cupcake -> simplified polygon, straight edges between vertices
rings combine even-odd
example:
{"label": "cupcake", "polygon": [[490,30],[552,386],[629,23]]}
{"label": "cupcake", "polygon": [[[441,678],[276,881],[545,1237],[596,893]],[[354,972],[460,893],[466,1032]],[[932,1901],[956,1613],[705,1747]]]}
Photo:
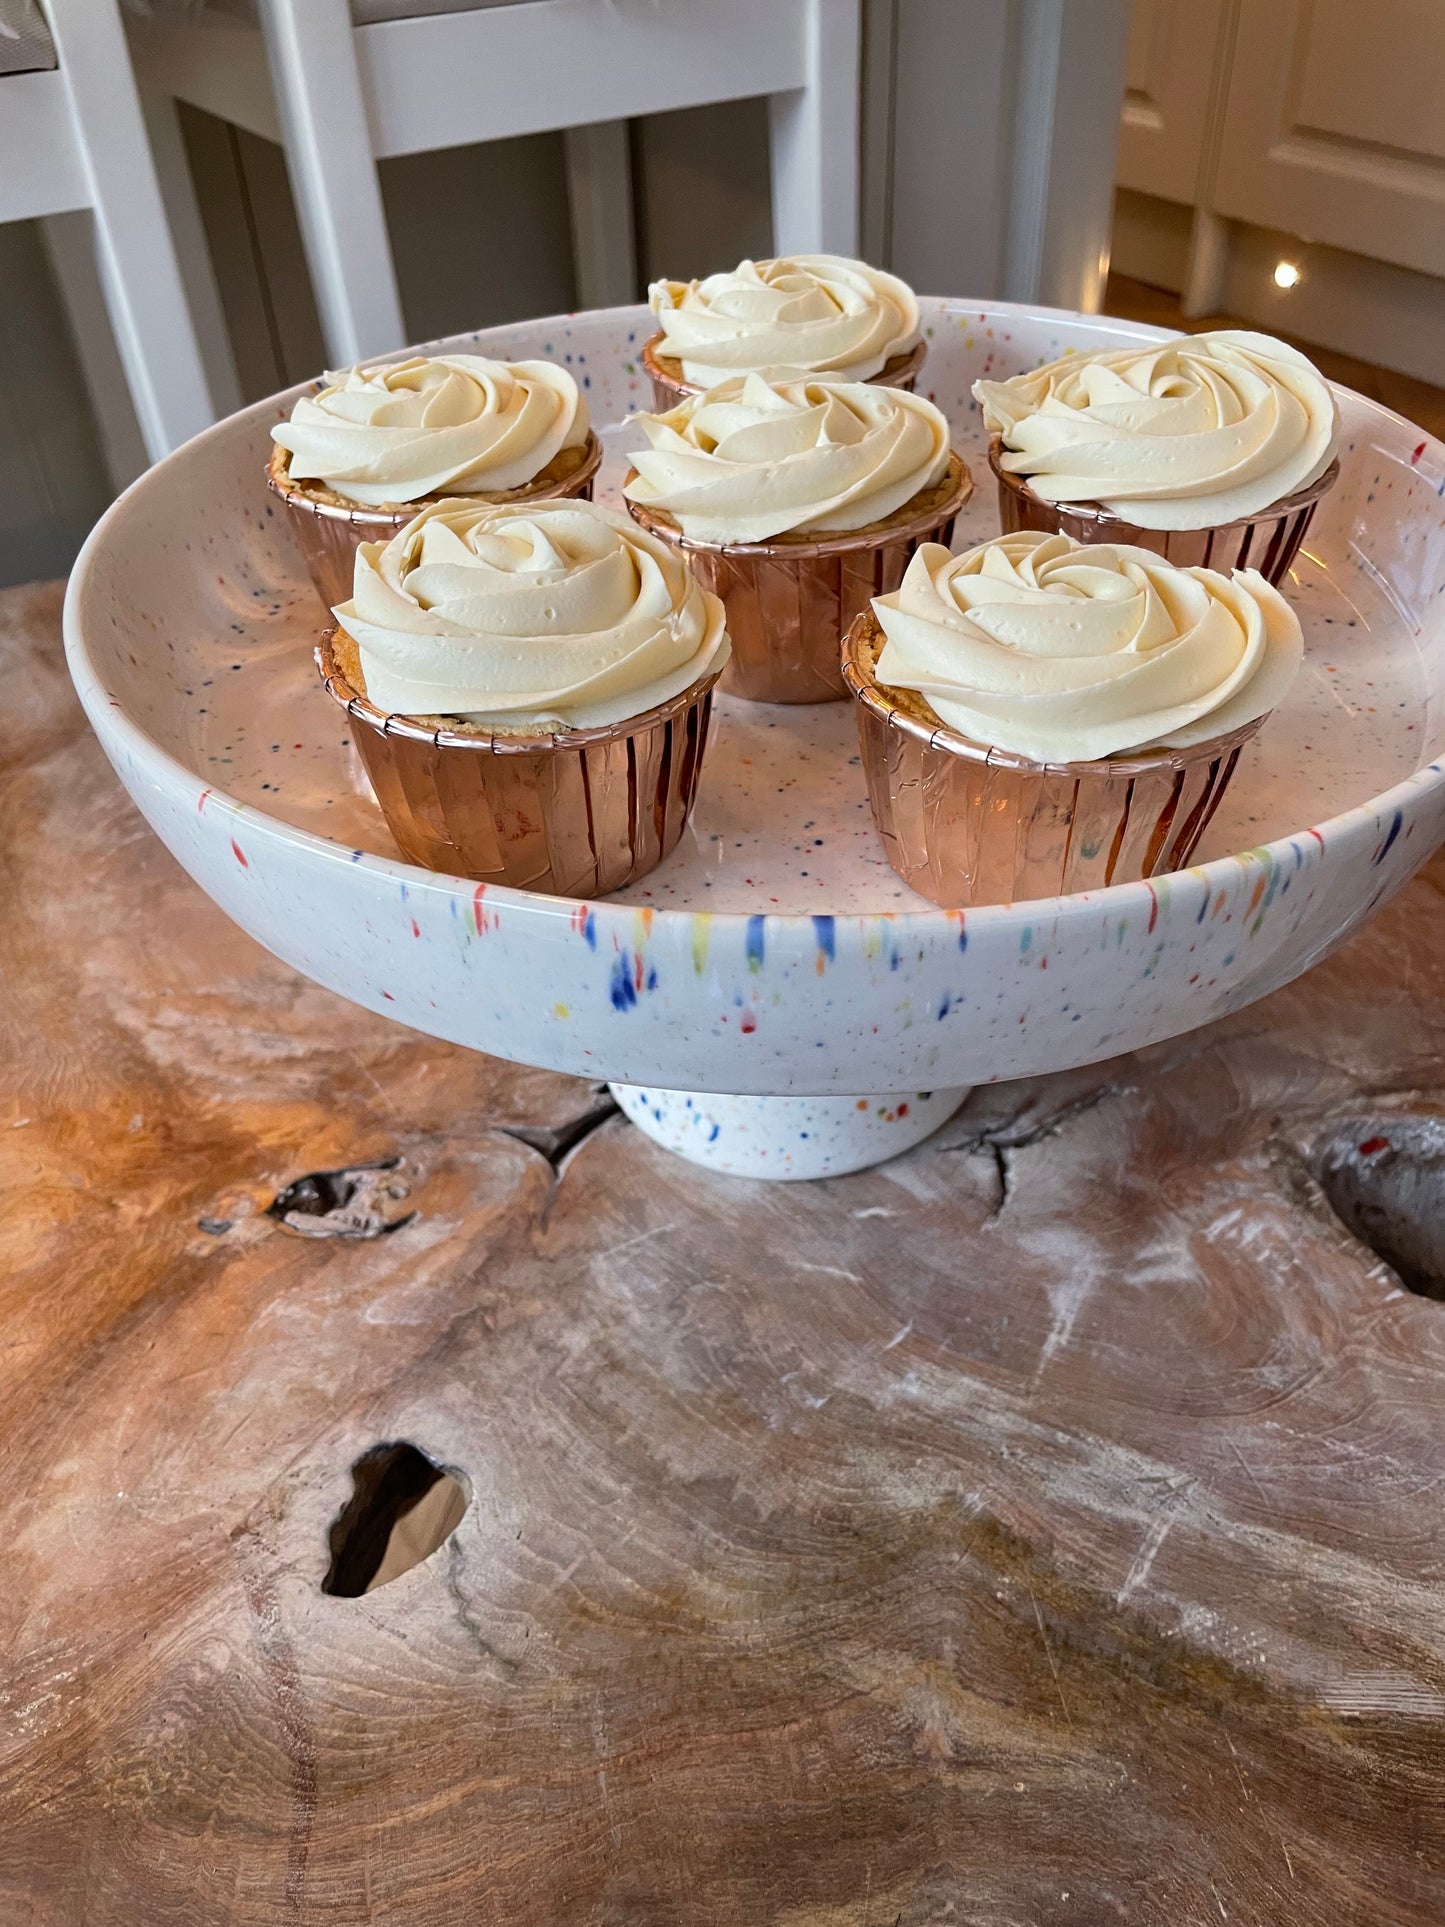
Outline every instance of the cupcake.
{"label": "cupcake", "polygon": [[935,404],[905,391],[861,383],[771,379],[752,373],[688,398],[666,413],[637,418],[650,446],[637,454],[623,491],[633,517],[650,532],[686,554],[697,576],[725,605],[733,652],[721,687],[758,702],[809,703],[842,698],[841,639],[854,617],[876,595],[897,586],[919,541],[949,541],[956,513],[972,490],[968,470],[950,448],[948,423]]}
{"label": "cupcake", "polygon": [[1338,477],[1339,415],[1329,386],[1303,353],[1263,333],[1223,331],[1066,357],[1005,381],[978,381],[973,388],[992,438],[989,458],[998,482],[1002,528],[1063,532],[1077,541],[1141,545],[1182,566],[1256,569],[1277,585],[1290,567],[1320,497]]}
{"label": "cupcake", "polygon": [[383,540],[404,526],[428,500],[462,497],[497,503],[552,497],[589,497],[602,452],[576,384],[566,369],[546,361],[507,363],[459,353],[356,368],[296,402],[291,418],[273,428],[268,484],[287,504],[308,571],[328,607],[350,594],[356,547],[365,540]]}
{"label": "cupcake", "polygon": [[1299,623],[1285,600],[1259,572],[1181,568],[1138,546],[1078,545],[1066,536],[1018,531],[954,557],[937,544],[919,548],[899,588],[857,619],[846,642],[845,675],[856,700],[863,759],[874,817],[891,864],[908,885],[938,904],[957,906],[1049,896],[1145,878],[1186,866],[1232,775],[1240,752],[1287,690],[1303,654]]}
{"label": "cupcake", "polygon": [[904,281],[858,261],[823,253],[744,262],[732,271],[689,282],[658,281],[649,288],[649,301],[660,330],[643,345],[642,362],[653,382],[655,406],[664,411],[684,397],[746,373],[762,371],[793,377],[808,375],[845,382],[867,381],[911,390],[925,356],[916,297]]}
{"label": "cupcake", "polygon": [[354,596],[335,610],[338,627],[322,638],[317,660],[328,691],[354,720],[356,744],[402,855],[431,869],[548,893],[592,897],[620,888],[653,868],[678,842],[694,800],[714,684],[729,652],[723,610],[692,578],[682,557],[614,511],[576,500],[495,506],[455,500],[428,505],[388,542],[363,543],[356,554]]}

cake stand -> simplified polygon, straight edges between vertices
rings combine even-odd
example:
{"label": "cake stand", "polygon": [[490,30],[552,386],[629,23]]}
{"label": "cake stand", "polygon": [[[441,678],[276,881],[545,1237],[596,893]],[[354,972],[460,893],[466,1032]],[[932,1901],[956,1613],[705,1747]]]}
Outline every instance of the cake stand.
{"label": "cake stand", "polygon": [[[1432,759],[1445,743],[1445,448],[1388,410],[1342,389],[1342,480],[1322,506],[1287,586],[1306,626],[1307,662],[1293,693],[1248,752],[1193,868],[1152,883],[958,913],[935,909],[907,891],[884,862],[867,810],[850,704],[780,709],[721,699],[693,828],[663,867],[614,899],[578,903],[436,875],[399,861],[338,712],[319,687],[309,653],[323,614],[264,482],[270,424],[289,412],[299,388],[231,416],[147,472],[101,519],[75,567],[64,612],[68,659],[81,700],[123,784],[179,862],[242,928],[321,985],[419,1030],[504,1057],[609,1081],[628,1116],[663,1145],[726,1172],[786,1178],[838,1173],[886,1158],[932,1131],[974,1083],[1056,1071],[1150,1044],[1240,1009],[1321,960],[1405,882],[1445,836],[1445,773]],[[957,547],[998,528],[970,385],[1078,349],[1160,338],[1149,327],[1055,311],[936,298],[922,303],[930,356],[920,385],[946,410],[979,485],[958,526]],[[645,309],[623,308],[492,329],[444,345],[510,357],[555,355],[575,372],[607,447],[598,497],[613,500],[635,438],[624,417],[649,403],[638,351],[650,328]]]}

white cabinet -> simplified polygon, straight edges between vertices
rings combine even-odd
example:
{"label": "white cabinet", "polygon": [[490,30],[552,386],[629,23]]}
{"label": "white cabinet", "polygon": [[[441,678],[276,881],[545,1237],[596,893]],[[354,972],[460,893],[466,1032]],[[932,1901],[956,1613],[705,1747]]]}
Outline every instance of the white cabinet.
{"label": "white cabinet", "polygon": [[1186,316],[1233,312],[1264,328],[1300,337],[1440,384],[1445,372],[1445,0],[1134,0],[1117,174],[1114,264],[1121,272],[1177,290]]}
{"label": "white cabinet", "polygon": [[1227,0],[1135,0],[1131,18],[1117,176],[1120,185],[1175,202],[1194,203],[1207,183],[1213,95],[1218,91],[1220,54],[1233,9]]}
{"label": "white cabinet", "polygon": [[1445,4],[1440,0],[1241,0],[1213,188],[1217,212],[1434,275],[1445,275]]}

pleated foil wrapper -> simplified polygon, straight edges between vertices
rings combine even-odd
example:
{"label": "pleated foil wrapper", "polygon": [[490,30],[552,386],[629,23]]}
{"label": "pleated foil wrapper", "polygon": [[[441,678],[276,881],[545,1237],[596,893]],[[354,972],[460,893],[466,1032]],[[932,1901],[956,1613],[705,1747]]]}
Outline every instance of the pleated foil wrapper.
{"label": "pleated foil wrapper", "polygon": [[1063,534],[1079,544],[1120,544],[1146,548],[1178,567],[1204,566],[1226,574],[1235,569],[1253,568],[1278,587],[1296,557],[1320,499],[1339,480],[1339,464],[1336,460],[1315,482],[1291,495],[1263,513],[1210,528],[1166,530],[1140,528],[1092,504],[1047,502],[1030,488],[1025,478],[1001,469],[1002,437],[990,438],[988,460],[997,482],[1001,526],[1005,534],[1026,530]]}
{"label": "pleated foil wrapper", "polygon": [[[327,609],[350,599],[353,592],[355,552],[362,542],[390,539],[436,496],[396,509],[371,509],[317,501],[306,493],[307,484],[291,481],[288,471],[289,452],[275,445],[267,469],[268,488],[284,501],[305,567]],[[590,499],[603,451],[597,435],[590,432],[579,465],[559,480],[539,480],[518,489],[456,498],[473,503],[503,504],[554,499]]]}
{"label": "pleated foil wrapper", "polygon": [[873,673],[883,631],[871,612],[859,616],[847,638],[843,673],[855,698],[863,767],[876,827],[892,867],[911,889],[940,906],[954,908],[1055,896],[1145,879],[1186,867],[1230,782],[1242,751],[1265,718],[1185,750],[1164,750],[1089,762],[1042,764],[976,742],[906,711]]}
{"label": "pleated foil wrapper", "polygon": [[355,688],[340,666],[334,629],[325,631],[316,649],[316,662],[327,691],[353,721],[355,742],[392,834],[403,857],[429,869],[548,894],[591,899],[621,888],[652,870],[679,842],[693,806],[707,741],[715,674],[704,677],[668,702],[612,726],[525,736],[462,731],[380,710]]}
{"label": "pleated foil wrapper", "polygon": [[[681,376],[681,363],[662,354],[659,348],[666,338],[660,331],[645,342],[641,351],[641,360],[652,385],[655,412],[667,412],[689,396],[702,392],[704,385],[689,382]],[[921,340],[911,350],[890,359],[877,374],[869,378],[872,384],[913,391],[927,352],[926,343]],[[825,380],[831,378],[821,370],[815,378]]]}
{"label": "pleated foil wrapper", "polygon": [[786,536],[755,544],[713,544],[685,538],[672,519],[629,501],[626,507],[640,526],[682,552],[701,586],[717,595],[725,605],[732,654],[721,679],[721,690],[756,702],[810,704],[843,699],[842,643],[852,621],[876,596],[896,589],[916,548],[924,541],[951,542],[955,517],[972,493],[972,479],[962,459],[952,454],[947,479],[930,490],[917,514],[889,518],[888,524],[843,535],[805,539]]}

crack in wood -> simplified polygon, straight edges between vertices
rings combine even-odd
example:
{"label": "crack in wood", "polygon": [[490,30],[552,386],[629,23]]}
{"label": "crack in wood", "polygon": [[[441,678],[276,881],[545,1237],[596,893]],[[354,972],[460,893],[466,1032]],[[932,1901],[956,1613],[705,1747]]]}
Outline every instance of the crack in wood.
{"label": "crack in wood", "polygon": [[520,1142],[535,1151],[547,1161],[556,1177],[560,1179],[571,1157],[590,1136],[613,1117],[620,1114],[620,1108],[605,1083],[592,1087],[591,1100],[587,1109],[557,1126],[498,1125],[499,1132]]}
{"label": "crack in wood", "polygon": [[990,1225],[1000,1218],[1015,1190],[1015,1154],[1061,1132],[1066,1125],[1116,1095],[1121,1095],[1133,1087],[1112,1081],[1033,1122],[1025,1122],[1026,1110],[1001,1124],[990,1126],[944,1149],[949,1152],[992,1157],[998,1187],[997,1198],[983,1222]]}
{"label": "crack in wood", "polygon": [[478,1656],[493,1663],[509,1678],[518,1672],[518,1661],[500,1652],[487,1639],[462,1588],[462,1576],[465,1569],[465,1557],[461,1546],[453,1539],[442,1567],[443,1584],[455,1610],[455,1617],[470,1644]]}

